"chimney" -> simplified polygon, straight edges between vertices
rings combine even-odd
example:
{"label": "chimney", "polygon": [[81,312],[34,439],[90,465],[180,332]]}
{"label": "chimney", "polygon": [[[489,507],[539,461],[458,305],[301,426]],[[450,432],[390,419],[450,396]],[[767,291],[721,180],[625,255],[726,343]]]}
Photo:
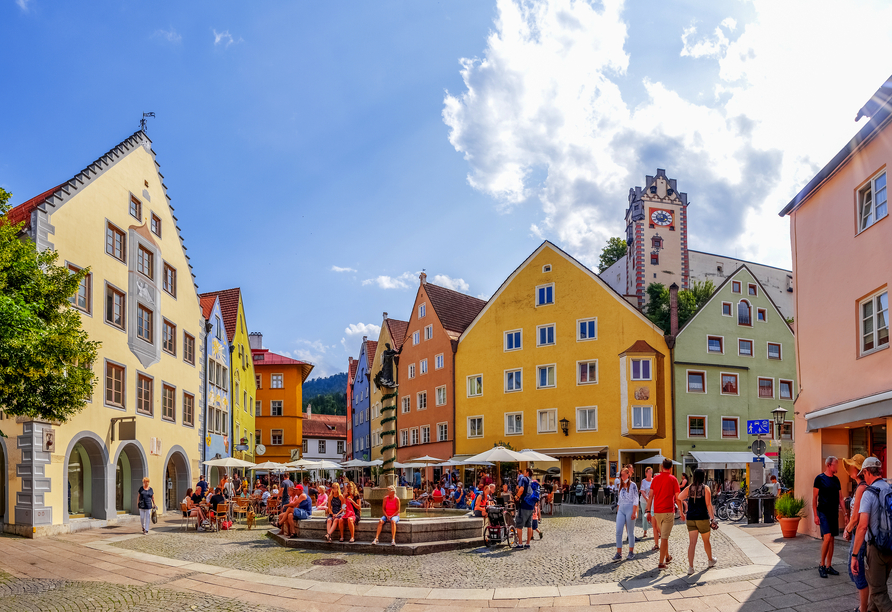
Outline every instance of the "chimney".
{"label": "chimney", "polygon": [[422,272],[419,276],[420,280],[420,284],[422,285],[426,284],[427,274],[424,272]]}
{"label": "chimney", "polygon": [[249,335],[249,347],[253,350],[258,350],[263,348],[262,343],[262,333],[258,332],[250,332]]}
{"label": "chimney", "polygon": [[386,319],[388,318],[388,314],[387,312],[383,312],[383,319],[387,320]]}
{"label": "chimney", "polygon": [[678,286],[676,283],[672,283],[669,288],[670,298],[669,302],[670,324],[669,336],[671,337],[671,344],[670,348],[673,348],[678,331]]}
{"label": "chimney", "polygon": [[367,342],[367,336],[363,336],[363,341],[364,343]]}

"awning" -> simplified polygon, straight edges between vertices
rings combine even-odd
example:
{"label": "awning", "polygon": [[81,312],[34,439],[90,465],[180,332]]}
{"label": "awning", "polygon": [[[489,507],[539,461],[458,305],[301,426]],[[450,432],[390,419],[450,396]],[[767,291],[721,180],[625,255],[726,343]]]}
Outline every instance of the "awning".
{"label": "awning", "polygon": [[[745,468],[747,464],[752,463],[755,456],[752,452],[701,451],[691,451],[690,454],[698,463],[698,467],[704,469],[740,469]],[[774,461],[769,457],[765,457],[765,467],[774,467]]]}
{"label": "awning", "polygon": [[578,457],[599,455],[606,452],[608,448],[607,446],[595,446],[591,447],[575,447],[553,448],[536,448],[532,450],[557,458],[564,457]]}
{"label": "awning", "polygon": [[872,419],[888,417],[892,414],[892,391],[889,391],[830,406],[810,412],[805,415],[807,432],[812,432],[823,428],[844,425],[849,423]]}

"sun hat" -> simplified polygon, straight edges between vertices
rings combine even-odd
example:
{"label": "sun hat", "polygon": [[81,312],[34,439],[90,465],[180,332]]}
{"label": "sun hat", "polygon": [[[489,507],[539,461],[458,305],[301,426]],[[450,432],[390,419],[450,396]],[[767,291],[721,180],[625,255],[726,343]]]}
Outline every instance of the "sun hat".
{"label": "sun hat", "polygon": [[860,472],[865,458],[862,454],[855,454],[851,459],[847,459],[843,458],[842,461],[847,472],[852,467],[856,468],[858,472]]}
{"label": "sun hat", "polygon": [[879,459],[875,457],[867,457],[863,462],[859,474],[863,472],[865,468],[877,467],[881,467],[881,463]]}

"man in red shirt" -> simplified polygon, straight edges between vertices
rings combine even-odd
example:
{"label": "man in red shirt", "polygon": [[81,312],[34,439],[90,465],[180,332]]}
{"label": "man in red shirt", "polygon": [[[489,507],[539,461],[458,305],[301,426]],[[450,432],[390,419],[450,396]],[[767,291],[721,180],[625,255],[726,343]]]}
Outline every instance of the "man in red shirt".
{"label": "man in red shirt", "polygon": [[[647,513],[651,513],[660,530],[661,536],[659,560],[658,569],[665,569],[672,558],[669,554],[669,538],[674,522],[675,504],[680,493],[680,489],[678,481],[671,473],[673,463],[671,459],[665,458],[662,463],[660,474],[652,480],[647,502]],[[683,514],[680,520],[685,521]]]}

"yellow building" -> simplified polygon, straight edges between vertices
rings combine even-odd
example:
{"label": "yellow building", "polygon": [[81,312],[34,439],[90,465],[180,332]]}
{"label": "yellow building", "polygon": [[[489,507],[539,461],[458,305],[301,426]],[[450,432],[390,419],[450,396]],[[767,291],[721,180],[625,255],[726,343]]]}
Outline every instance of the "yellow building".
{"label": "yellow building", "polygon": [[[383,417],[382,410],[382,399],[384,392],[374,382],[376,377],[383,367],[383,355],[389,343],[391,349],[399,351],[405,338],[408,322],[389,318],[385,311],[377,343],[376,355],[370,368],[371,376],[371,399],[370,428],[371,460],[384,459],[382,449],[385,444],[395,444],[395,436],[391,436],[386,442],[382,432],[394,430],[395,423],[391,423],[389,427],[382,426],[381,421]],[[395,380],[397,377],[397,367],[393,373]],[[394,410],[390,416],[396,415]]]}
{"label": "yellow building", "polygon": [[456,453],[459,458],[478,453],[504,442],[516,450],[533,449],[558,458],[560,462],[534,465],[563,480],[590,478],[604,482],[621,464],[632,463],[658,453],[672,455],[671,367],[663,332],[586,267],[547,240],[510,275],[459,339],[455,370],[456,408]]}
{"label": "yellow building", "polygon": [[10,438],[1,441],[3,477],[8,478],[3,530],[31,537],[95,527],[122,520],[126,515],[138,515],[136,496],[143,476],[149,476],[159,510],[175,509],[200,472],[199,410],[202,392],[201,365],[204,337],[201,309],[187,258],[149,138],[139,130],[68,181],[16,207],[15,215],[26,220],[24,234],[42,249],[56,249],[60,262],[74,269],[88,267],[92,270],[71,303],[82,312],[82,326],[101,346],[93,368],[98,380],[90,403],[65,424],[16,419],[15,428],[3,425]]}

